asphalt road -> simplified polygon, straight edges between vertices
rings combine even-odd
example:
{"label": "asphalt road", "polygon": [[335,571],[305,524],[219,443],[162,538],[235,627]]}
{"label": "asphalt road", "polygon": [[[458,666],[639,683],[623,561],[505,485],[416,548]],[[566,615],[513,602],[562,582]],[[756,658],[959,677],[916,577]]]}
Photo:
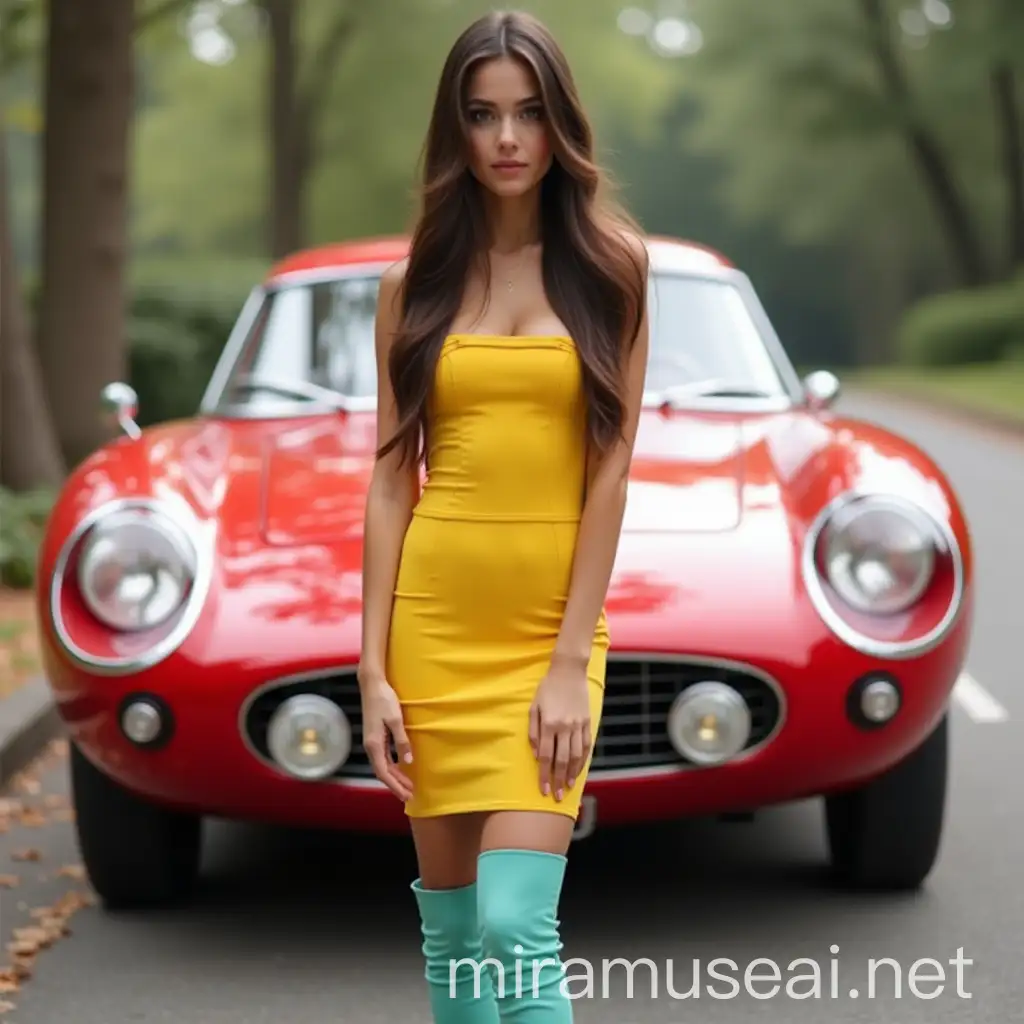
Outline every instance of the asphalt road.
{"label": "asphalt road", "polygon": [[[941,860],[925,892],[913,898],[854,898],[833,893],[823,883],[824,844],[818,806],[803,804],[774,811],[750,825],[690,824],[625,835],[599,834],[575,848],[561,913],[567,956],[586,958],[596,969],[594,997],[576,1001],[576,1020],[612,1024],[667,1024],[685,1019],[743,1024],[757,1019],[918,1024],[1002,1022],[1018,1018],[1024,989],[1020,967],[1024,946],[1024,889],[1019,882],[1024,833],[1024,789],[1018,781],[1024,698],[1017,687],[1023,553],[1019,526],[1024,505],[1024,445],[873,400],[846,401],[849,409],[897,427],[928,447],[960,487],[975,530],[980,586],[976,639],[953,719],[954,765],[948,826]],[[211,836],[204,889],[196,906],[173,914],[114,917],[86,905],[69,919],[70,930],[37,955],[32,973],[12,995],[0,974],[1,1019],[22,1024],[179,1024],[427,1023],[414,908],[407,886],[414,867],[406,844],[218,826]],[[85,887],[74,871],[77,855],[64,801],[66,761],[58,753],[41,764],[36,784],[8,795],[41,810],[24,820],[7,804],[9,829],[0,835],[0,872],[18,880],[0,878],[0,930],[32,949],[44,936],[59,934],[64,914],[78,907]],[[757,957],[776,962],[785,987],[794,957],[812,957],[823,973],[821,999],[796,1000],[785,992],[763,1001],[707,976],[708,964],[721,956],[735,960],[734,979]],[[650,968],[637,967],[631,997],[621,965],[602,984],[601,963],[617,958],[652,960],[661,984],[652,997]],[[671,962],[676,992],[690,988],[694,959],[700,964],[698,1001],[673,999],[664,988]],[[908,987],[911,968],[924,957],[939,961],[946,983],[939,992],[933,968],[918,967],[918,996]],[[893,958],[903,981],[897,997],[893,966],[878,968],[875,991],[868,990],[869,958]],[[13,932],[32,923],[34,909],[44,933]],[[966,960],[957,978],[958,949]],[[728,998],[711,998],[709,986]]]}

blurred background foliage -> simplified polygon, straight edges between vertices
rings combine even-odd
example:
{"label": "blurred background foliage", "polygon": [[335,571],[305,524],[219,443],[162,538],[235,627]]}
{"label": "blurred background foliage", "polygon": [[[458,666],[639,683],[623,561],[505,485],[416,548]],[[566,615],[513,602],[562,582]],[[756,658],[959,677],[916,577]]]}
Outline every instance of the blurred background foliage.
{"label": "blurred background foliage", "polygon": [[[648,231],[689,237],[721,249],[752,273],[797,362],[841,366],[907,357],[931,362],[963,354],[940,338],[935,353],[920,350],[930,317],[917,318],[905,347],[896,342],[906,308],[936,291],[1002,279],[1023,254],[1010,250],[1008,188],[993,75],[1001,62],[1024,71],[1024,4],[1010,0],[876,0],[906,91],[893,92],[876,51],[868,0],[682,0],[629,7],[623,0],[539,0],[518,5],[540,14],[563,40],[598,128],[604,159]],[[271,73],[266,14],[256,2],[183,3],[156,24],[136,46],[140,72],[134,146],[132,253],[143,312],[131,317],[132,335],[153,355],[174,333],[153,326],[154,288],[196,298],[197,309],[181,313],[184,351],[201,344],[193,332],[218,303],[208,288],[193,292],[193,281],[220,281],[228,319],[266,253],[268,173],[267,86]],[[408,225],[415,167],[440,62],[459,28],[492,5],[466,0],[396,0],[380,3],[295,1],[299,87],[309,108],[310,156],[301,199],[303,244],[402,230]],[[27,266],[34,264],[38,209],[38,72],[31,64],[5,82],[11,108],[17,251]],[[933,136],[974,241],[950,242],[945,220],[906,135],[916,123]],[[978,302],[939,304],[957,321]],[[983,270],[964,274],[972,245]],[[997,289],[990,290],[994,304],[1013,307]],[[198,260],[212,273],[193,273]]]}
{"label": "blurred background foliage", "polygon": [[[517,5],[540,15],[564,43],[601,142],[601,155],[645,229],[714,246],[750,273],[797,366],[841,368],[999,366],[1024,364],[1024,2],[1020,0],[784,0],[535,0]],[[493,5],[463,0],[89,0],[90,17],[134,17],[132,115],[125,179],[127,218],[122,336],[107,340],[107,367],[121,366],[140,394],[142,424],[191,415],[245,295],[275,257],[294,248],[363,235],[404,231],[410,224],[419,152],[441,63],[458,30]],[[0,70],[8,167],[9,232],[30,326],[67,285],[46,287],[43,248],[46,188],[59,191],[62,171],[44,174],[46,78],[60,40],[47,30],[59,10],[85,16],[82,0],[0,0]],[[79,461],[74,425],[63,422],[70,384],[50,399],[64,465]],[[82,378],[82,403],[95,404],[93,381]],[[65,346],[99,344],[94,337],[67,338]],[[45,369],[48,342],[35,338]]]}

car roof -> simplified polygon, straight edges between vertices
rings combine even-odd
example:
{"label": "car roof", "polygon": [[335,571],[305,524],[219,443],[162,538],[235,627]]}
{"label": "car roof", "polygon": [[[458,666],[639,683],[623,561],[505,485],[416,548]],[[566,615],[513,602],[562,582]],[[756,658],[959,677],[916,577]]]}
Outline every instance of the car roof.
{"label": "car roof", "polygon": [[[410,238],[404,235],[385,235],[357,239],[307,248],[296,252],[276,262],[269,270],[266,279],[268,283],[293,275],[363,264],[391,264],[408,256]],[[645,239],[654,269],[711,273],[733,268],[733,264],[720,253],[709,247],[690,241],[663,235],[646,235]]]}

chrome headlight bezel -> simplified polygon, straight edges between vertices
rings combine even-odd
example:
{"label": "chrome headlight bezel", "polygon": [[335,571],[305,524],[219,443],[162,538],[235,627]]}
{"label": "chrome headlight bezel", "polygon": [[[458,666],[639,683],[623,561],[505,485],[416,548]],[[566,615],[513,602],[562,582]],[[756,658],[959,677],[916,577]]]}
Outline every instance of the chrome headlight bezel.
{"label": "chrome headlight bezel", "polygon": [[[804,540],[801,559],[801,576],[813,608],[831,633],[852,649],[875,658],[905,660],[921,656],[933,650],[945,640],[959,619],[966,593],[966,573],[963,552],[947,516],[940,510],[932,510],[927,503],[892,493],[853,489],[838,495],[823,508],[811,524]],[[934,544],[935,558],[949,592],[948,599],[928,628],[899,640],[870,635],[870,620],[876,620],[882,628],[901,613],[872,614],[847,603],[822,571],[820,558],[822,538],[833,519],[848,508],[859,511],[883,508],[896,511],[929,533]],[[918,604],[928,599],[937,574],[936,569],[916,600]],[[912,603],[902,608],[902,614],[908,614],[916,605]]]}
{"label": "chrome headlight bezel", "polygon": [[[214,575],[214,555],[218,526],[216,517],[202,518],[185,502],[173,496],[165,498],[147,496],[114,498],[90,510],[70,531],[60,548],[49,583],[48,611],[54,634],[63,654],[71,663],[95,675],[119,677],[144,671],[162,662],[179,649],[195,628],[206,605]],[[84,541],[96,525],[123,511],[138,511],[172,524],[172,528],[182,532],[195,552],[195,571],[185,599],[162,625],[141,631],[126,632],[113,628],[94,615],[79,587],[76,572]],[[83,636],[73,617],[67,618],[65,604],[69,587],[75,594],[75,599],[97,625],[124,640],[120,651],[105,645],[101,650]]]}
{"label": "chrome headlight bezel", "polygon": [[[195,583],[198,569],[198,551],[186,531],[160,509],[126,508],[113,511],[96,522],[83,536],[76,566],[76,581],[84,603],[92,615],[110,629],[123,633],[140,632],[160,627],[180,611]],[[133,601],[131,595],[117,594],[126,584],[126,576],[150,579],[149,591]],[[123,576],[117,579],[119,569]]]}

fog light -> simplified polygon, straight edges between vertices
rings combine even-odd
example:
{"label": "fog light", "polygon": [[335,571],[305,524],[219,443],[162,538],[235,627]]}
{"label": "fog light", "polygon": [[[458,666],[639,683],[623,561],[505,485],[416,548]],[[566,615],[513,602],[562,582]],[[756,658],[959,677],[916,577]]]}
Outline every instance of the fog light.
{"label": "fog light", "polygon": [[673,746],[684,757],[696,763],[711,764],[724,762],[742,751],[750,736],[751,722],[749,709],[743,697],[733,688],[721,682],[707,681],[688,687],[676,698],[669,712],[667,730]]}
{"label": "fog light", "polygon": [[889,721],[898,711],[900,704],[900,695],[896,687],[886,679],[875,679],[868,683],[861,691],[860,703],[862,713],[867,720],[873,723],[883,723]]}
{"label": "fog light", "polygon": [[153,701],[139,697],[128,702],[121,713],[121,727],[124,735],[133,743],[140,746],[151,746],[159,741],[164,731],[164,717],[159,706]]}
{"label": "fog light", "polygon": [[336,771],[349,757],[352,745],[351,730],[347,717],[338,705],[326,698],[313,694],[302,694],[290,698],[281,704],[270,721],[268,732],[268,745],[272,757],[287,772],[299,778],[313,780],[326,778]]}

